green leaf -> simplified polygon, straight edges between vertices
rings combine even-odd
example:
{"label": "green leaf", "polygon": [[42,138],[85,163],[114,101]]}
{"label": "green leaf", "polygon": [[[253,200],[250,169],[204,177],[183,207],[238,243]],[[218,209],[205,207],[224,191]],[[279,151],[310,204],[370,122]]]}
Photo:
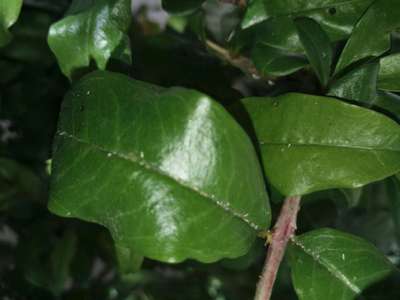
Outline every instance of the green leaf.
{"label": "green leaf", "polygon": [[307,17],[312,18],[317,21],[327,33],[332,41],[336,41],[347,37],[351,32],[354,26],[360,17],[372,2],[374,0],[350,0],[346,1],[330,0],[317,0],[313,1],[305,0],[264,0],[265,9],[265,13],[268,17],[273,18],[283,16],[289,16],[293,18],[300,17]]}
{"label": "green leaf", "polygon": [[264,0],[250,0],[246,7],[246,11],[244,16],[243,17],[241,24],[242,29],[246,29],[267,19],[268,19],[268,15],[266,13],[264,6]]}
{"label": "green leaf", "polygon": [[400,3],[396,0],[376,0],[370,7],[357,24],[354,29],[351,36],[342,52],[336,67],[336,74],[348,66],[355,62],[368,57],[374,56],[378,56],[390,49],[390,33],[397,28],[400,27],[400,20],[399,15]]}
{"label": "green leaf", "polygon": [[400,122],[400,96],[396,95],[396,94],[384,91],[377,91],[377,80],[379,69],[379,65],[376,61],[371,63],[363,64],[341,77],[331,85],[328,95],[350,100],[357,101],[367,106],[384,112],[394,119]]}
{"label": "green leaf", "polygon": [[[249,249],[258,231],[267,228],[270,223],[270,210],[258,160],[249,138],[236,122],[222,107],[207,96],[196,91],[180,88],[166,89],[130,79],[123,75],[97,71],[81,80],[66,97],[62,107],[59,124],[59,131],[55,143],[49,209],[58,215],[77,218],[101,224],[109,229],[118,247],[128,249],[136,255],[140,255],[167,262],[179,262],[189,257],[208,263],[225,257],[232,258],[244,255]],[[129,257],[125,251],[119,257]]]}
{"label": "green leaf", "polygon": [[256,28],[256,42],[291,52],[300,54],[304,53],[304,48],[299,38],[298,34],[293,18],[285,16],[274,18],[260,24]]}
{"label": "green leaf", "polygon": [[317,22],[312,19],[308,18],[299,18],[295,20],[295,23],[299,36],[304,48],[309,61],[320,81],[323,86],[326,86],[329,80],[330,76],[333,53],[329,38],[321,27]]}
{"label": "green leaf", "polygon": [[190,14],[197,10],[202,5],[205,0],[187,0],[183,1],[177,0],[162,0],[162,6],[164,10],[171,14],[184,15]]}
{"label": "green leaf", "polygon": [[61,69],[64,74],[71,79],[74,72],[81,68],[88,67],[92,58],[96,63],[98,68],[102,70],[106,68],[107,63],[114,51],[125,53],[119,49],[120,44],[128,46],[126,33],[129,27],[131,19],[130,0],[102,0],[94,1],[74,0],[71,5],[66,17],[51,26],[49,31],[48,42],[51,49],[57,58]]}
{"label": "green leaf", "polygon": [[23,0],[0,0],[0,47],[1,47],[8,43],[11,38],[11,34],[9,33],[9,29],[17,20],[22,6]]}
{"label": "green leaf", "polygon": [[308,64],[307,60],[304,56],[293,53],[288,52],[284,50],[267,45],[259,43],[253,48],[252,55],[252,60],[255,66],[262,75],[269,76],[284,76],[295,72],[301,69]]}
{"label": "green leaf", "polygon": [[289,248],[290,263],[292,271],[292,279],[297,294],[300,300],[315,300],[319,299],[334,300],[353,300],[366,288],[384,279],[394,271],[394,267],[390,263],[373,245],[366,241],[355,236],[331,229],[319,229],[294,238]]}
{"label": "green leaf", "polygon": [[350,100],[354,100],[368,104],[372,104],[375,99],[377,95],[377,78],[379,70],[379,63],[375,62],[371,63],[364,64],[352,70],[337,80],[331,85],[329,90],[328,95]]}
{"label": "green leaf", "polygon": [[380,91],[378,91],[377,95],[372,104],[386,111],[393,119],[397,120],[397,122],[400,122],[400,96],[396,94],[388,92]]}
{"label": "green leaf", "polygon": [[379,89],[391,91],[400,92],[400,53],[395,54],[391,55],[385,57],[380,60],[380,67],[378,85]]}
{"label": "green leaf", "polygon": [[400,128],[398,124],[380,113],[330,98],[293,93],[274,98],[249,98],[242,100],[253,123],[260,148],[266,174],[271,183],[284,195],[300,195],[331,188],[350,188],[359,187],[368,183],[382,179],[396,173],[400,168]]}

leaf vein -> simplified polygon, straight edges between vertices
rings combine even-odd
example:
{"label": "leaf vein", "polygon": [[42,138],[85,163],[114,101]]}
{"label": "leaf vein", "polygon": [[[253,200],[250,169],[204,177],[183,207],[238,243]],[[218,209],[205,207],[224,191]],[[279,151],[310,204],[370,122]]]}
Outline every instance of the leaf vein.
{"label": "leaf vein", "polygon": [[217,206],[226,212],[238,218],[253,229],[257,231],[262,229],[255,223],[247,218],[247,214],[243,214],[232,209],[226,202],[219,200],[215,199],[214,195],[211,195],[205,192],[200,190],[196,187],[191,186],[186,182],[167,173],[163,171],[144,160],[131,151],[128,155],[113,151],[108,150],[101,146],[91,143],[66,132],[62,132],[57,134],[60,136],[69,138],[75,142],[83,144],[96,150],[113,156],[138,165],[147,170],[172,180],[177,183],[181,186],[210,201]]}

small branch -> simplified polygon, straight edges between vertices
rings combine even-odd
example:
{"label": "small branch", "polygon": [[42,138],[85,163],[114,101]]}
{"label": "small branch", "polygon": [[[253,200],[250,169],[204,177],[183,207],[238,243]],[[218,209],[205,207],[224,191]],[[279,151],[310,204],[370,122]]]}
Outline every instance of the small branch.
{"label": "small branch", "polygon": [[269,300],[271,296],[272,291],[280,264],[284,256],[289,239],[295,234],[297,215],[300,208],[300,196],[295,196],[293,197],[288,197],[285,201],[273,230],[271,243],[269,247],[263,271],[258,284],[256,293],[255,300]]}
{"label": "small branch", "polygon": [[252,61],[248,58],[243,56],[237,55],[232,55],[228,50],[213,42],[209,40],[206,40],[206,46],[214,52],[215,52],[217,56],[221,59],[238,68],[243,72],[251,76],[256,79],[274,80],[276,78],[269,77],[267,78],[259,73]]}

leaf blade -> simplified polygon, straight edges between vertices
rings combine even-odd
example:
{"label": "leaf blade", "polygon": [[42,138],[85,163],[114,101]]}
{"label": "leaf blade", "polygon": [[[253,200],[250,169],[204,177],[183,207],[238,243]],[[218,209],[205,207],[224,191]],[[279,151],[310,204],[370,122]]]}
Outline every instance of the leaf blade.
{"label": "leaf blade", "polygon": [[290,263],[292,270],[292,277],[296,291],[300,299],[332,299],[350,300],[361,293],[368,286],[384,278],[392,273],[394,269],[388,260],[371,244],[357,237],[332,229],[320,229],[302,235],[293,239],[289,249]]}
{"label": "leaf blade", "polygon": [[23,1],[21,0],[15,0],[11,1],[5,0],[1,0],[0,3],[0,47],[4,46],[9,42],[11,38],[11,33],[10,35],[9,29],[17,20],[21,10]]}
{"label": "leaf blade", "polygon": [[[98,71],[82,80],[67,97],[61,116],[53,164],[51,201],[49,207],[55,213],[69,217],[73,216],[102,224],[109,228],[119,248],[129,248],[132,252],[163,261],[176,262],[191,258],[209,262],[225,257],[236,257],[246,253],[259,230],[269,225],[270,215],[266,194],[255,153],[246,135],[224,110],[207,97],[195,91],[178,88],[165,89],[129,79],[121,75]],[[249,153],[250,161],[239,158],[239,152],[232,151],[232,142],[242,154]],[[81,164],[85,166],[86,174],[82,174]],[[115,197],[112,205],[108,199]],[[150,119],[153,126],[148,126]]]}
{"label": "leaf blade", "polygon": [[[400,167],[399,159],[400,151],[400,128],[395,122],[385,116],[370,110],[349,104],[330,98],[299,94],[288,94],[275,98],[247,98],[242,101],[252,120],[260,148],[266,175],[278,191],[286,196],[307,194],[315,191],[333,188],[354,188],[393,175]],[[282,172],[282,168],[287,171]]]}
{"label": "leaf blade", "polygon": [[394,30],[400,26],[400,22],[398,16],[399,2],[392,0],[378,0],[373,3],[359,21],[355,27],[351,35],[344,48],[337,64],[335,73],[342,71],[353,63],[365,58],[378,56],[390,49],[390,32]]}
{"label": "leaf blade", "polygon": [[302,43],[309,61],[321,83],[324,87],[327,85],[330,77],[331,67],[333,56],[332,48],[330,42],[329,38],[318,23],[312,19],[308,18],[299,18],[294,21],[296,26],[299,37]]}
{"label": "leaf blade", "polygon": [[48,43],[51,49],[57,58],[58,62],[63,73],[70,79],[75,71],[81,68],[88,67],[92,58],[96,63],[98,68],[102,70],[106,68],[107,63],[115,50],[121,45],[126,45],[126,33],[130,25],[131,18],[130,11],[130,0],[114,0],[110,1],[102,0],[88,4],[87,2],[80,0],[75,0],[71,5],[68,15],[63,19],[53,24],[50,28],[48,36]]}
{"label": "leaf blade", "polygon": [[390,91],[399,92],[400,90],[400,54],[395,54],[384,57],[380,61],[380,68],[378,81],[378,85],[379,89]]}
{"label": "leaf blade", "polygon": [[359,67],[352,70],[337,80],[331,85],[327,95],[334,96],[345,99],[359,101],[367,104],[371,104],[375,99],[377,95],[377,81],[379,69],[379,65],[376,61],[371,63],[364,64]]}

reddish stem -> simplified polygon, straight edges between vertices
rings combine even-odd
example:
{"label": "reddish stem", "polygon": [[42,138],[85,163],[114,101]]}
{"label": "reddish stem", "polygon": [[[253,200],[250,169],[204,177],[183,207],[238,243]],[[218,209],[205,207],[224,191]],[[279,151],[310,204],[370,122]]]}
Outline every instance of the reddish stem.
{"label": "reddish stem", "polygon": [[263,271],[258,284],[256,293],[255,300],[270,300],[277,273],[285,252],[289,239],[295,234],[297,215],[300,208],[300,196],[294,196],[292,197],[288,197],[285,201],[273,230],[271,242],[268,251]]}

